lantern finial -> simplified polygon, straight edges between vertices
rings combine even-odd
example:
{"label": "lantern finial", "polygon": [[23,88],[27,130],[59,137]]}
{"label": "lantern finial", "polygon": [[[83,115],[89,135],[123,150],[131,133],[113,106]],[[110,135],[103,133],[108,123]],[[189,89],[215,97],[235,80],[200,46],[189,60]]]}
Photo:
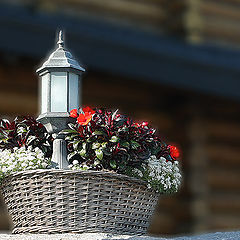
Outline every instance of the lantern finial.
{"label": "lantern finial", "polygon": [[57,44],[59,45],[59,48],[63,48],[64,46],[63,33],[63,32],[61,29],[59,32],[59,36]]}

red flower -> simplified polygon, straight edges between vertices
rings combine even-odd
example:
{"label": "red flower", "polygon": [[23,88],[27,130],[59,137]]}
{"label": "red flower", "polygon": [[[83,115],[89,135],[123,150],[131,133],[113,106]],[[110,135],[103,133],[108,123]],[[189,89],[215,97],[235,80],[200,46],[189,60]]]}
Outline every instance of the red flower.
{"label": "red flower", "polygon": [[74,118],[78,117],[78,113],[77,109],[74,109],[70,111],[70,117]]}
{"label": "red flower", "polygon": [[134,122],[133,125],[135,127],[140,127],[141,125],[141,124]]}
{"label": "red flower", "polygon": [[82,109],[84,113],[88,113],[93,114],[95,113],[95,111],[91,109],[91,108],[87,106],[88,107],[86,107]]}
{"label": "red flower", "polygon": [[84,125],[83,126],[88,124],[91,120],[92,118],[92,114],[89,113],[89,112],[85,112],[87,113],[82,114],[81,113],[77,119],[77,121],[80,125]]}
{"label": "red flower", "polygon": [[178,158],[179,158],[180,154],[179,149],[178,151],[177,147],[169,145],[168,147],[169,147],[171,157],[175,159]]}
{"label": "red flower", "polygon": [[142,127],[148,126],[148,122],[142,122],[141,126],[142,124]]}

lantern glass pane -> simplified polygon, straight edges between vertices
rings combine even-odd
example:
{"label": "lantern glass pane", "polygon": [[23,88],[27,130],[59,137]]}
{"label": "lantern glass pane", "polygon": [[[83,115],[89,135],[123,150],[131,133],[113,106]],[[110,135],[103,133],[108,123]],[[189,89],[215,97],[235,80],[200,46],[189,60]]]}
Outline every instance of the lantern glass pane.
{"label": "lantern glass pane", "polygon": [[46,113],[48,108],[47,109],[48,99],[48,84],[49,74],[46,74],[42,76],[41,83],[41,113]]}
{"label": "lantern glass pane", "polygon": [[65,72],[52,72],[51,75],[51,111],[54,112],[67,112],[67,73]]}
{"label": "lantern glass pane", "polygon": [[79,90],[78,75],[73,73],[69,73],[69,107],[68,111],[70,112],[71,110],[79,107]]}

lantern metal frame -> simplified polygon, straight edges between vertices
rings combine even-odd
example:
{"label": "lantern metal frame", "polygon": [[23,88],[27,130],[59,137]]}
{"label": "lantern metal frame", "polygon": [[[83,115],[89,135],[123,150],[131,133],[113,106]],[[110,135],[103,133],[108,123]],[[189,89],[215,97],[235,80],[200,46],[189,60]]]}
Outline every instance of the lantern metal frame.
{"label": "lantern metal frame", "polygon": [[[82,87],[81,80],[81,75],[85,70],[73,57],[71,53],[64,48],[63,34],[61,30],[59,33],[59,38],[57,43],[58,47],[49,57],[47,61],[36,71],[40,78],[40,86],[41,92],[39,101],[40,103],[39,107],[40,111],[40,114],[37,119],[40,122],[44,125],[49,133],[53,135],[54,139],[53,146],[53,151],[52,160],[58,168],[67,168],[68,165],[67,156],[66,144],[60,132],[68,127],[68,123],[75,120],[69,117],[70,95],[70,73],[77,74],[78,88],[76,91],[78,92],[77,106],[75,108],[79,107],[81,103],[81,91]],[[51,92],[52,84],[51,86],[52,77],[51,73],[55,72],[61,72],[66,73],[66,84],[67,82],[66,91],[66,101],[67,111],[63,112],[58,111],[58,112],[52,111],[52,96]],[[42,112],[42,107],[43,91],[42,86],[43,76],[47,76],[45,75],[48,74],[47,83],[47,96],[45,96],[47,100],[46,103],[46,112]]]}

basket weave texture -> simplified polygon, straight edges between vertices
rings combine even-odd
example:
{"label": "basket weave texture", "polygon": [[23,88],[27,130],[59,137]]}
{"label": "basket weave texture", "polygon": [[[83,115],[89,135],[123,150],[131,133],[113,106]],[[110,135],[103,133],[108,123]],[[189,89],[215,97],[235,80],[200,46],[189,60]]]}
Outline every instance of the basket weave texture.
{"label": "basket weave texture", "polygon": [[13,233],[68,233],[105,232],[117,234],[145,234],[158,199],[158,195],[147,189],[146,185],[141,181],[137,179],[109,172],[88,171],[52,170],[38,170],[26,171],[10,175],[4,181],[1,189],[4,199],[13,222]]}

